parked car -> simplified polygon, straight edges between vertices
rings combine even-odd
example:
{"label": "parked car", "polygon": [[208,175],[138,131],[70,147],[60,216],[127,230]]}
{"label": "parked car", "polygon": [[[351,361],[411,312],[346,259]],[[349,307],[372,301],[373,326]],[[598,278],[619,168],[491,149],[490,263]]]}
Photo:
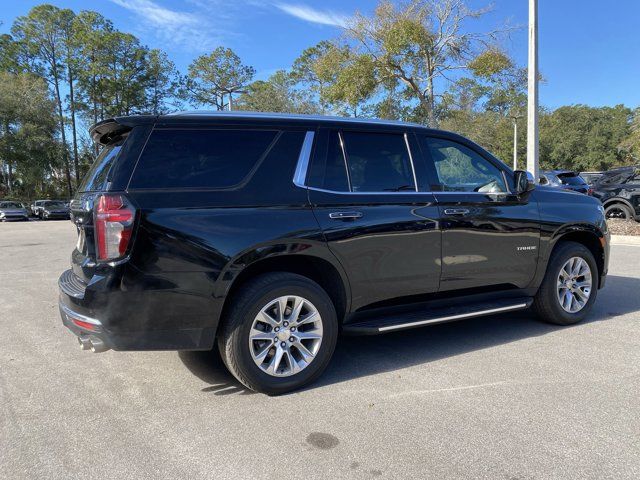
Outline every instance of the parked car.
{"label": "parked car", "polygon": [[40,216],[40,212],[42,205],[46,200],[36,200],[31,203],[29,210],[31,216],[34,217],[38,217]]}
{"label": "parked car", "polygon": [[4,222],[7,221],[23,221],[28,220],[28,212],[20,202],[10,201],[0,201],[0,221]]}
{"label": "parked car", "polygon": [[570,190],[589,195],[592,195],[592,190],[584,179],[576,171],[562,170],[555,170],[551,171],[545,171],[540,174],[539,184],[542,185]]}
{"label": "parked car", "polygon": [[59,219],[70,219],[70,210],[69,206],[65,201],[57,200],[47,200],[43,201],[39,208],[38,215],[42,220]]}
{"label": "parked car", "polygon": [[223,361],[235,377],[250,389],[276,395],[298,388],[318,378],[331,359],[338,333],[371,335],[532,307],[542,320],[561,325],[575,324],[588,314],[607,275],[609,236],[602,206],[592,197],[535,185],[524,171],[514,171],[479,146],[458,135],[406,123],[325,117],[231,112],[122,117],[106,120],[91,127],[91,137],[104,147],[70,204],[79,237],[72,255],[72,267],[59,277],[61,318],[78,339],[81,348],[98,352],[108,350],[210,350],[216,341]]}
{"label": "parked car", "polygon": [[598,179],[602,176],[604,172],[594,171],[590,171],[592,172],[580,172],[580,177],[582,177],[589,186],[591,189],[594,186]]}
{"label": "parked car", "polygon": [[598,198],[603,204],[607,218],[632,219],[640,220],[640,166],[630,166],[613,169],[604,173],[594,186],[594,197]]}

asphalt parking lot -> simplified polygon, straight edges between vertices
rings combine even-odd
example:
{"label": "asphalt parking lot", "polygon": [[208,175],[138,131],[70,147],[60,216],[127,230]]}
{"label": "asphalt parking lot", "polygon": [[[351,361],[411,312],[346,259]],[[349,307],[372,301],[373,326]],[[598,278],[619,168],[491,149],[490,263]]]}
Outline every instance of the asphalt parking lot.
{"label": "asphalt parking lot", "polygon": [[0,477],[10,479],[33,478],[172,478],[250,479],[255,478],[485,478],[490,479],[577,478],[640,478],[640,246],[613,246],[609,278],[587,323],[561,328],[538,323],[527,313],[487,317],[382,336],[341,339],[331,365],[319,382],[305,390],[276,398],[247,392],[223,369],[215,353],[164,352],[91,354],[80,350],[74,337],[62,327],[57,309],[57,277],[68,265],[75,238],[75,228],[67,221],[0,224]]}

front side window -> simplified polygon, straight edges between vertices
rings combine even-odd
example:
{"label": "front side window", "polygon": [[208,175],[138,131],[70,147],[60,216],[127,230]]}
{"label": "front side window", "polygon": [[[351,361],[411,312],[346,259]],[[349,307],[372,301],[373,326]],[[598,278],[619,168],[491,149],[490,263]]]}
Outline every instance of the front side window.
{"label": "front side window", "polygon": [[383,192],[416,191],[410,159],[404,136],[399,134],[352,132],[342,132],[352,192]]}
{"label": "front side window", "polygon": [[131,179],[130,187],[142,189],[151,188],[231,188],[241,183],[260,162],[268,152],[279,132],[271,130],[233,130],[221,129],[217,130],[159,129],[152,133],[142,154]]}
{"label": "front side window", "polygon": [[473,150],[463,145],[453,141],[438,138],[422,137],[423,146],[434,162],[439,184],[431,186],[435,190],[462,192],[501,193],[508,191],[501,170],[492,163]]}

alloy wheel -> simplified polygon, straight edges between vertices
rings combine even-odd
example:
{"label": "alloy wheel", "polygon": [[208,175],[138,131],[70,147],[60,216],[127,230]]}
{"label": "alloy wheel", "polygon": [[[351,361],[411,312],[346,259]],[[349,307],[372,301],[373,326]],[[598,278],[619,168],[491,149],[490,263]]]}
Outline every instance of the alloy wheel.
{"label": "alloy wheel", "polygon": [[576,313],[583,309],[589,300],[593,283],[591,269],[588,263],[582,257],[571,257],[564,265],[561,269],[557,281],[557,295],[559,303],[564,310],[569,313]]}
{"label": "alloy wheel", "polygon": [[253,321],[249,335],[249,347],[252,358],[257,366],[266,373],[272,376],[283,377],[294,375],[305,369],[314,359],[321,345],[323,334],[322,319],[316,307],[308,300],[300,296],[290,295],[276,298],[263,307]]}

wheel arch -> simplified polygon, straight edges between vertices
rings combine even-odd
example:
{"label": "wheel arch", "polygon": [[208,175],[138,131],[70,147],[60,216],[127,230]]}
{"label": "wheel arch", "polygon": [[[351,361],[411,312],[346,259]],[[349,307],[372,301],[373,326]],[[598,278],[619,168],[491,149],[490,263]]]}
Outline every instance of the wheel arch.
{"label": "wheel arch", "polygon": [[[351,295],[347,277],[340,265],[318,255],[285,253],[283,254],[266,256],[244,265],[240,271],[235,268],[228,269],[229,272],[234,270],[237,272],[233,279],[225,288],[221,319],[224,318],[226,310],[232,302],[235,295],[246,282],[259,275],[271,272],[287,272],[304,276],[319,284],[327,293],[335,306],[338,321],[340,325],[350,308]],[[236,267],[242,263],[234,262]]]}
{"label": "wheel arch", "polygon": [[571,241],[581,244],[591,251],[597,264],[599,277],[603,276],[605,265],[605,249],[603,243],[606,237],[599,229],[593,226],[568,226],[557,232],[553,239],[552,246],[549,252],[549,258],[560,243],[564,242]]}
{"label": "wheel arch", "polygon": [[633,214],[635,210],[631,202],[624,198],[620,197],[611,197],[603,202],[603,207],[606,208],[611,205],[616,204],[618,203],[623,204],[629,208]]}

